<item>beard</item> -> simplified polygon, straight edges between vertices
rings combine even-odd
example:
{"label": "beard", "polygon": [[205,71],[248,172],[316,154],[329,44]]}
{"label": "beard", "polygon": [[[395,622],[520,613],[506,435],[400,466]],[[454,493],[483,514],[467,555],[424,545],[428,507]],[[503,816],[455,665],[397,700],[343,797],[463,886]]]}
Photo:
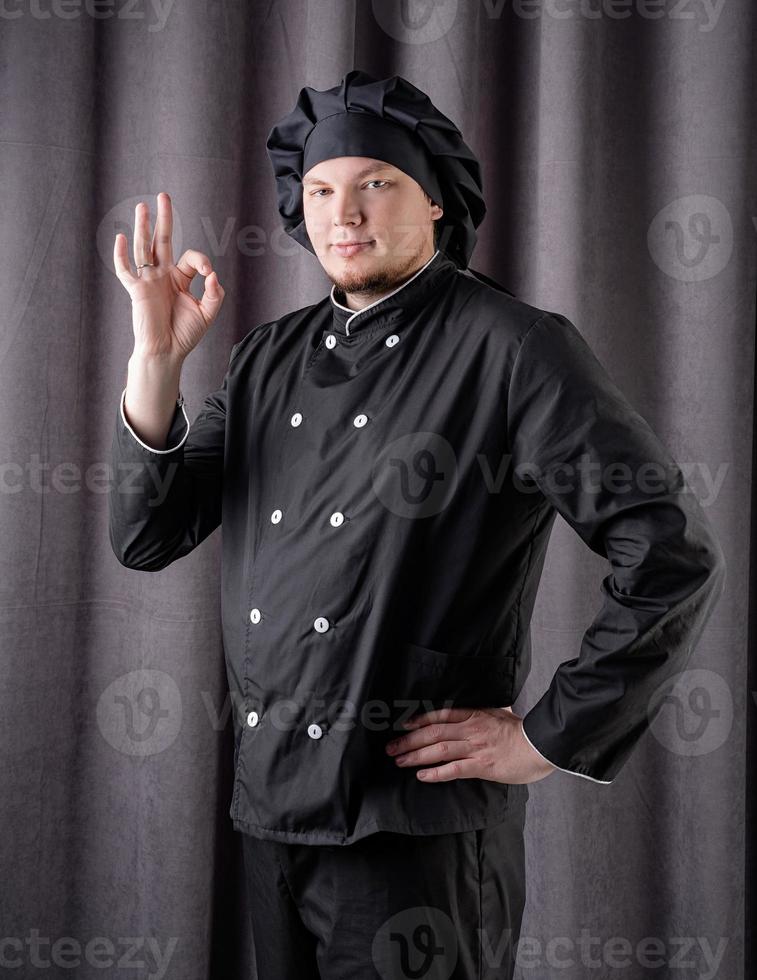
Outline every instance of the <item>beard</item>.
{"label": "beard", "polygon": [[327,273],[337,292],[354,294],[364,298],[369,298],[377,294],[382,294],[399,286],[417,270],[423,250],[422,245],[414,255],[403,256],[380,267],[374,268],[349,270],[339,275]]}

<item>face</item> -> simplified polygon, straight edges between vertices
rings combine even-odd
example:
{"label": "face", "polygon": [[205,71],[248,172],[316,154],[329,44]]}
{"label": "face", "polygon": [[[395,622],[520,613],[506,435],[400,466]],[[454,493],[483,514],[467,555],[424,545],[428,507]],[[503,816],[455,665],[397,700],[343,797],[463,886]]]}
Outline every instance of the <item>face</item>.
{"label": "face", "polygon": [[[303,205],[306,230],[317,256],[329,278],[341,292],[366,296],[388,290],[428,261],[434,253],[434,223],[443,213],[441,207],[432,202],[418,183],[405,172],[388,163],[365,157],[339,157],[320,162],[303,175]],[[339,243],[356,243],[339,249]]]}

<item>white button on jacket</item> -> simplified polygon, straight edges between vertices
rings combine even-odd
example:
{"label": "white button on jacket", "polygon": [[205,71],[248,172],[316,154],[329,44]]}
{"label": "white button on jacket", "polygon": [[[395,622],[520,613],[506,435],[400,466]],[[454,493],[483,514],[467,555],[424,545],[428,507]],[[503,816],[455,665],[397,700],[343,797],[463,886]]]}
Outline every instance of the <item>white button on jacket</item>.
{"label": "white button on jacket", "polygon": [[[529,625],[551,528],[558,514],[608,566],[593,624],[564,642],[573,644],[523,723],[526,737],[545,758],[567,773],[603,784],[613,781],[649,725],[667,683],[684,669],[724,584],[724,558],[713,528],[665,446],[608,375],[577,328],[562,314],[539,309],[478,280],[438,252],[400,287],[358,311],[348,309],[334,287],[322,301],[256,326],[233,346],[226,376],[189,423],[185,405],[177,404],[164,450],[153,450],[127,425],[122,405],[116,410],[109,534],[114,553],[125,567],[154,572],[187,555],[223,522],[221,623],[235,739],[235,778],[230,814],[236,828],[260,837],[295,842],[347,844],[379,829],[419,835],[490,827],[529,795],[526,785],[464,778],[424,785],[414,765],[401,769],[383,750],[405,718],[437,706],[506,707],[516,700],[531,666]],[[327,737],[314,741],[314,718],[328,719]],[[117,492],[121,466],[130,492]],[[350,516],[336,531],[336,514]],[[597,489],[596,472],[608,479]]]}

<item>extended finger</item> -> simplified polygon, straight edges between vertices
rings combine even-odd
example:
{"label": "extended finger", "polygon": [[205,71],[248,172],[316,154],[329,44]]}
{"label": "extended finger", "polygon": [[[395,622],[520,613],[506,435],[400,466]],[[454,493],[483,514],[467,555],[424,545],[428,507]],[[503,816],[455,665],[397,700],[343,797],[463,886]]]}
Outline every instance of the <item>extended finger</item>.
{"label": "extended finger", "polygon": [[114,244],[114,267],[118,279],[125,285],[134,283],[136,280],[130,265],[128,254],[128,244],[126,236],[122,233],[117,233]]}
{"label": "extended finger", "polygon": [[385,747],[388,754],[395,756],[432,744],[446,738],[452,738],[457,739],[461,737],[460,723],[435,723],[423,726],[407,734],[402,735],[388,742]]}
{"label": "extended finger", "polygon": [[474,757],[470,757],[463,759],[457,759],[444,765],[418,770],[415,777],[425,782],[440,782],[463,778],[486,778],[479,761]]}
{"label": "extended finger", "polygon": [[165,192],[160,192],[157,197],[157,215],[154,234],[152,241],[152,253],[154,257],[153,261],[166,268],[173,264],[172,245],[172,207],[169,195]]}
{"label": "extended finger", "polygon": [[436,740],[432,743],[400,754],[395,758],[396,765],[400,766],[423,765],[439,762],[447,763],[453,760],[470,757],[474,753],[474,748],[468,740],[450,737]]}
{"label": "extended finger", "polygon": [[140,266],[146,263],[154,264],[155,260],[152,253],[150,227],[150,216],[149,207],[145,202],[141,201],[136,204],[135,211],[134,254],[134,261],[138,272]]}
{"label": "extended finger", "polygon": [[429,711],[415,716],[402,723],[405,728],[412,729],[416,728],[439,721],[444,721],[457,722],[467,720],[470,716],[473,709],[456,707],[449,707]]}

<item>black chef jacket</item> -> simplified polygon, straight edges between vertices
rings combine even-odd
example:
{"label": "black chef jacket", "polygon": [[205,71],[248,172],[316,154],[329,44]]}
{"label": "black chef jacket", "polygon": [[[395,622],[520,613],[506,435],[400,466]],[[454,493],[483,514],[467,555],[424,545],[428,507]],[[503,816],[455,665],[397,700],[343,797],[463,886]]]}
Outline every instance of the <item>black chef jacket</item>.
{"label": "black chef jacket", "polygon": [[264,838],[294,842],[346,844],[379,830],[423,834],[471,830],[499,822],[508,806],[529,796],[526,786],[473,778],[426,784],[416,779],[417,766],[399,768],[383,750],[405,717],[445,705],[502,708],[516,700],[530,667],[530,619],[551,528],[558,512],[612,568],[601,584],[601,605],[573,658],[560,665],[545,693],[523,719],[527,740],[556,767],[602,783],[612,782],[681,671],[723,587],[725,563],[720,545],[681,472],[642,416],[626,400],[573,324],[564,315],[535,308],[474,278],[439,251],[402,286],[356,313],[341,304],[335,288],[321,301],[257,326],[233,346],[226,375],[191,424],[180,393],[164,451],[154,450],[140,440],[124,419],[122,393],[112,445],[116,489],[110,495],[110,542],[119,561],[130,569],[157,571],[190,552],[222,522],[222,632],[229,689],[234,702],[235,774],[230,813],[235,829]]}

